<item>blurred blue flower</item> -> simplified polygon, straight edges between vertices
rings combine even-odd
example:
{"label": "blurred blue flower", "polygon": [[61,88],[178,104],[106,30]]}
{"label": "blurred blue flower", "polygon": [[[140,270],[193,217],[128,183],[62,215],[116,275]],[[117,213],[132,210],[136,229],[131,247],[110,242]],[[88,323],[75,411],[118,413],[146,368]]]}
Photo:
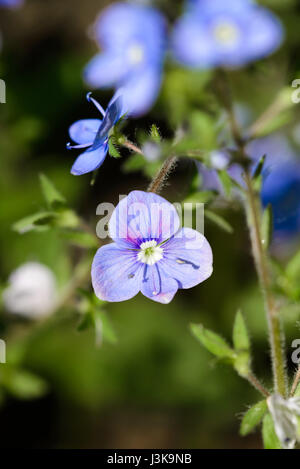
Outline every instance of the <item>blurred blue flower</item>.
{"label": "blurred blue flower", "polygon": [[269,55],[278,48],[283,39],[283,28],[277,17],[268,10],[257,5],[249,0],[190,0],[187,4],[186,12],[178,21],[174,29],[172,41],[174,55],[183,65],[200,68],[209,68],[221,66],[234,67],[239,67],[253,61]]}
{"label": "blurred blue flower", "polygon": [[[261,197],[263,207],[272,206],[274,222],[274,232],[275,238],[281,239],[290,237],[294,235],[300,234],[300,160],[291,147],[285,137],[279,134],[274,135],[254,140],[247,145],[246,150],[247,154],[253,161],[252,170],[254,171],[260,158],[266,154],[266,158],[262,174],[263,178]],[[222,185],[217,173],[217,170],[226,168],[231,177],[242,186],[244,184],[243,180],[241,167],[236,164],[230,165],[230,156],[228,152],[220,150],[219,152],[213,152],[211,159],[211,168],[206,168],[203,164],[198,164],[199,173],[202,179],[202,188],[208,190],[214,190],[223,193]],[[222,168],[218,167],[217,160],[222,162]],[[215,157],[219,154],[218,158]]]}
{"label": "blurred blue flower", "polygon": [[77,121],[69,127],[69,134],[71,139],[78,144],[73,146],[68,142],[67,149],[74,149],[87,148],[87,150],[78,156],[71,169],[71,174],[76,175],[81,175],[95,170],[99,168],[103,162],[108,152],[108,146],[109,134],[111,130],[123,114],[122,97],[113,97],[106,111],[104,111],[100,104],[88,93],[87,97],[88,101],[93,103],[103,116],[103,120],[99,119],[85,119]]}
{"label": "blurred blue flower", "polygon": [[153,105],[160,88],[162,76],[162,69],[166,43],[166,26],[164,18],[158,11],[150,7],[125,3],[116,3],[104,10],[95,24],[95,32],[97,41],[102,49],[102,52],[96,55],[87,66],[84,73],[85,80],[89,86],[96,88],[109,87],[121,88],[124,102],[128,114],[135,116],[143,115]]}
{"label": "blurred blue flower", "polygon": [[109,221],[109,229],[110,235],[114,242],[101,247],[96,253],[92,267],[92,284],[97,297],[105,301],[116,302],[127,300],[133,297],[140,291],[147,297],[157,302],[167,304],[172,300],[178,289],[185,289],[190,288],[206,280],[212,273],[212,253],[210,245],[204,236],[193,229],[187,228],[180,229],[180,221],[174,206],[164,199],[156,194],[139,191],[133,191],[118,204]]}
{"label": "blurred blue flower", "polygon": [[0,6],[4,5],[5,6],[13,7],[20,6],[22,3],[23,5],[24,0],[0,0]]}

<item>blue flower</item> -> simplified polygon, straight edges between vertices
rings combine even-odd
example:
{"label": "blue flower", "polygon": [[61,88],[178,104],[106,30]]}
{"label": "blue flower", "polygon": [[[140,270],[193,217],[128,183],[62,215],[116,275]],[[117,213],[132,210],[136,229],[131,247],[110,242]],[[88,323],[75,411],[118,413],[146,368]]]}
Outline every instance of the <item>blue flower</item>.
{"label": "blue flower", "polygon": [[84,73],[85,79],[89,86],[96,88],[109,87],[122,88],[122,95],[127,112],[134,116],[142,115],[151,107],[157,96],[161,85],[163,61],[166,44],[166,27],[164,18],[158,11],[150,7],[123,3],[117,3],[105,9],[94,26],[96,38],[103,52],[96,55],[87,66]]}
{"label": "blue flower", "polygon": [[[274,135],[254,140],[247,145],[246,150],[249,157],[253,160],[252,171],[254,171],[260,158],[266,154],[266,159],[262,173],[263,179],[261,194],[261,199],[263,207],[272,206],[274,227],[274,240],[279,241],[300,234],[300,161],[294,151],[290,146],[286,138],[279,134]],[[202,181],[202,189],[211,190],[224,194],[221,182],[217,173],[217,169],[226,169],[230,176],[243,187],[244,183],[242,174],[244,170],[237,164],[229,165],[230,157],[229,153],[225,151],[213,152],[211,159],[212,168],[207,168],[203,165],[198,163],[198,168]],[[217,166],[222,161],[222,168]]]}
{"label": "blue flower", "polygon": [[90,92],[87,96],[88,101],[93,103],[103,116],[103,120],[99,119],[85,119],[77,121],[69,127],[69,134],[71,139],[78,144],[73,146],[68,142],[67,149],[74,149],[87,148],[83,153],[79,155],[71,169],[72,175],[81,175],[95,170],[99,168],[103,162],[108,151],[108,143],[110,131],[124,113],[123,111],[122,98],[119,96],[113,98],[105,112],[99,103],[92,97]]}
{"label": "blue flower", "polygon": [[147,193],[140,191],[133,191],[119,203],[112,215],[109,224],[110,237],[115,241],[102,247],[96,253],[92,266],[92,284],[97,297],[103,300],[113,302],[128,300],[141,291],[143,295],[155,301],[166,304],[172,300],[177,290],[190,288],[206,280],[212,273],[212,253],[210,245],[204,236],[196,231],[189,228],[180,229],[180,221],[174,206],[161,197],[153,193]]}
{"label": "blue flower", "polygon": [[211,68],[220,66],[231,67],[239,67],[251,62],[269,55],[278,48],[283,39],[283,28],[277,17],[268,10],[257,5],[249,0],[189,0],[186,12],[179,20],[175,26],[172,41],[174,54],[178,61],[187,66],[199,68]]}
{"label": "blue flower", "polygon": [[10,7],[14,7],[22,5],[24,0],[0,0],[0,6],[2,5]]}

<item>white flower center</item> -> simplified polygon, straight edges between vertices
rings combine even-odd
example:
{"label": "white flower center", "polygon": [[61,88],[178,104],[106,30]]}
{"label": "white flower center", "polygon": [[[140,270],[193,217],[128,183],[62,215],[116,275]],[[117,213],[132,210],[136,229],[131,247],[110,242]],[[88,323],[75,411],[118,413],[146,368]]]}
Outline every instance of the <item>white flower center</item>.
{"label": "white flower center", "polygon": [[138,43],[133,43],[128,49],[128,57],[129,61],[132,65],[136,65],[141,63],[143,61],[144,55],[144,50],[142,46]]}
{"label": "white flower center", "polygon": [[144,263],[149,265],[153,265],[161,259],[162,259],[163,255],[163,249],[159,246],[158,246],[156,241],[154,240],[150,240],[152,241],[147,241],[142,243],[140,246],[140,250],[138,253],[138,260]]}
{"label": "white flower center", "polygon": [[237,41],[239,37],[239,31],[235,24],[232,23],[228,21],[223,21],[221,22],[220,22],[216,25],[215,26],[213,30],[213,34],[217,42],[221,43],[222,44],[230,46],[235,44]]}

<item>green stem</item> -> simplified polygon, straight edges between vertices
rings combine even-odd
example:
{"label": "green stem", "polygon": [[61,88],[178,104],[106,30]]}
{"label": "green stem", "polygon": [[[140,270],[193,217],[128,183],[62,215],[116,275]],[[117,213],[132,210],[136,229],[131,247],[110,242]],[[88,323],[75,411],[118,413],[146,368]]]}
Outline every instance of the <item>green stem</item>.
{"label": "green stem", "polygon": [[247,171],[245,177],[247,192],[247,201],[246,208],[248,224],[249,228],[253,254],[261,288],[263,293],[268,322],[270,342],[271,348],[274,383],[275,391],[285,397],[287,389],[286,386],[286,375],[280,317],[272,291],[271,281],[267,257],[262,241],[260,217],[260,205],[255,193],[251,176]]}

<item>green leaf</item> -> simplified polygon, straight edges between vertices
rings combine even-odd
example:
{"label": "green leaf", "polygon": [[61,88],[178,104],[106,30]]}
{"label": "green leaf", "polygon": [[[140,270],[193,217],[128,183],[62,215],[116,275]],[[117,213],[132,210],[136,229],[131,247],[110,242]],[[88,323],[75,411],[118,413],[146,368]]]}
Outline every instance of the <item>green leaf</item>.
{"label": "green leaf", "polygon": [[71,230],[67,230],[61,232],[62,237],[69,241],[72,244],[80,247],[87,248],[97,248],[98,246],[97,238],[95,237],[91,234],[83,231]]}
{"label": "green leaf", "polygon": [[80,221],[76,213],[72,210],[67,208],[67,209],[58,210],[56,213],[56,217],[53,221],[53,226],[61,228],[65,228],[72,229],[78,228]]}
{"label": "green leaf", "polygon": [[211,201],[215,198],[215,193],[212,191],[199,191],[191,194],[187,197],[184,199],[184,203],[207,203]]}
{"label": "green leaf", "polygon": [[300,279],[300,249],[289,262],[287,265],[286,269],[286,273],[289,278],[293,280],[296,280]]}
{"label": "green leaf", "polygon": [[224,189],[225,195],[228,197],[230,197],[231,192],[232,188],[232,181],[227,171],[225,170],[221,170],[219,171],[218,172],[219,178],[221,182]]}
{"label": "green leaf", "polygon": [[201,343],[206,349],[216,356],[223,358],[229,358],[233,360],[236,358],[236,354],[230,347],[224,339],[215,333],[209,330],[204,328],[201,324],[191,324],[190,327],[192,333]]}
{"label": "green leaf", "polygon": [[237,356],[234,363],[234,367],[238,374],[243,377],[247,377],[250,371],[251,360],[250,353],[250,342],[245,322],[243,316],[239,310],[236,315],[234,324],[233,333],[233,341],[234,347],[237,353]]}
{"label": "green leaf", "polygon": [[281,446],[280,442],[277,436],[274,428],[274,424],[272,418],[270,414],[268,414],[264,417],[263,422],[263,426],[262,431],[264,447],[266,449],[282,449]]}
{"label": "green leaf", "polygon": [[109,317],[108,316],[104,311],[100,312],[102,322],[103,330],[103,336],[104,340],[108,341],[109,343],[114,344],[118,342],[117,336]]}
{"label": "green leaf", "polygon": [[234,348],[238,351],[242,350],[247,351],[251,350],[250,349],[250,342],[246,326],[245,321],[242,314],[240,310],[236,313],[236,314],[233,331],[233,340]]}
{"label": "green leaf", "polygon": [[31,231],[43,231],[47,230],[56,217],[56,213],[48,211],[42,211],[26,217],[18,221],[12,225],[12,229],[17,232],[21,234]]}
{"label": "green leaf", "polygon": [[263,168],[264,168],[265,158],[266,160],[266,155],[263,155],[259,161],[259,162],[256,168],[253,176],[253,180],[255,180],[261,176]]}
{"label": "green leaf", "polygon": [[152,124],[150,131],[150,135],[153,140],[157,143],[160,143],[161,141],[161,136],[158,127],[154,124]]}
{"label": "green leaf", "polygon": [[244,436],[248,435],[262,420],[264,416],[267,411],[267,404],[266,400],[262,400],[257,403],[248,410],[244,415],[241,424],[240,429],[240,433],[243,437]]}
{"label": "green leaf", "polygon": [[268,249],[272,240],[273,230],[273,220],[272,207],[270,203],[266,208],[263,213],[262,220],[262,243],[265,249]]}
{"label": "green leaf", "polygon": [[47,392],[48,388],[47,383],[42,379],[36,375],[32,373],[25,370],[14,369],[10,369],[4,376],[4,380],[3,384],[9,393],[20,399],[34,399],[43,396]]}
{"label": "green leaf", "polygon": [[112,136],[109,140],[109,154],[114,158],[120,158],[121,156],[121,155],[116,145],[115,141]]}
{"label": "green leaf", "polygon": [[214,212],[211,211],[206,209],[204,213],[205,217],[214,223],[218,226],[223,230],[231,234],[233,233],[233,229],[231,225],[222,217]]}
{"label": "green leaf", "polygon": [[40,174],[40,182],[43,193],[44,196],[46,201],[49,208],[55,208],[60,207],[66,205],[66,201],[62,194],[59,192],[50,180],[50,179],[43,174]]}
{"label": "green leaf", "polygon": [[251,364],[250,353],[247,351],[240,351],[242,352],[237,352],[237,356],[234,361],[234,368],[240,376],[246,378],[249,374],[251,370]]}

